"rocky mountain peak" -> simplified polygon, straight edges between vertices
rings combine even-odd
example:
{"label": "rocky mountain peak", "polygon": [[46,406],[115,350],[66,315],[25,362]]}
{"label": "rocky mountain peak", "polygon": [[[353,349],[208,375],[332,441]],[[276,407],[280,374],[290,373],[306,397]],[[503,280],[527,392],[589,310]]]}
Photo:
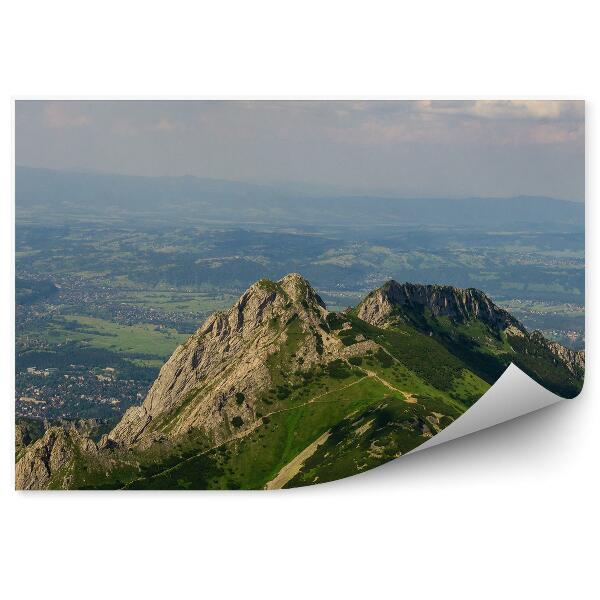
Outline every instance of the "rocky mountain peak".
{"label": "rocky mountain peak", "polygon": [[[76,427],[55,426],[48,429],[42,437],[29,446],[25,454],[16,466],[15,480],[17,489],[41,489],[47,486],[55,475],[64,470],[71,464],[76,454],[95,454],[98,450],[95,443],[86,435],[79,432]],[[63,481],[64,487],[68,487],[67,483]]]}
{"label": "rocky mountain peak", "polygon": [[386,319],[399,312],[414,311],[421,312],[426,308],[436,317],[445,316],[459,323],[473,319],[477,319],[497,328],[504,329],[511,327],[519,331],[524,331],[523,326],[505,310],[495,305],[486,294],[475,288],[459,288],[443,285],[430,285],[410,283],[399,283],[391,279],[381,287],[368,295],[359,306],[358,316],[362,319],[376,325],[384,323]]}
{"label": "rocky mountain peak", "polygon": [[[343,443],[353,450],[374,419],[355,416],[356,409],[336,423],[338,407],[328,405],[374,394],[367,415],[387,407],[389,402],[402,402],[399,422],[395,420],[404,441],[408,425],[419,436],[434,434],[441,426],[439,412],[432,412],[423,423],[421,410],[431,401],[431,410],[439,411],[440,397],[447,393],[449,409],[472,405],[512,362],[553,391],[572,398],[582,386],[585,355],[545,339],[540,332],[527,333],[520,323],[479,290],[388,281],[345,315],[328,313],[321,298],[304,278],[294,272],[276,281],[263,279],[250,286],[230,309],[213,314],[166,362],[142,404],[129,409],[115,428],[97,443],[90,438],[100,424],[92,420],[66,421],[47,426],[42,437],[34,441],[23,426],[16,429],[17,462],[16,483],[18,489],[94,487],[105,476],[114,487],[123,487],[122,472],[127,474],[126,486],[150,481],[147,458],[164,464],[159,476],[181,483],[170,465],[174,459],[187,472],[191,462],[209,452],[220,454],[226,443],[229,452],[242,453],[241,439],[258,432],[254,449],[269,448],[264,455],[280,461],[273,448],[280,446],[281,425],[309,436],[298,449],[315,444],[313,413],[321,408],[336,428],[349,426],[350,438]],[[364,447],[366,457],[387,460],[392,454],[379,454],[371,440]],[[389,439],[391,422],[386,415],[377,431]],[[299,417],[276,422],[277,416],[300,408]],[[498,328],[483,335],[475,320]],[[455,379],[464,389],[458,400],[453,391]],[[336,392],[361,384],[346,398]],[[408,421],[405,413],[412,406],[419,411]],[[243,455],[244,464],[253,464],[255,454]],[[323,455],[338,451],[341,439]],[[351,383],[342,381],[353,375],[363,375]],[[232,465],[226,476],[234,475],[234,462],[219,463]],[[434,323],[431,316],[448,318]],[[321,399],[334,390],[337,396]],[[229,460],[224,453],[218,460]],[[268,447],[269,439],[278,440]]]}
{"label": "rocky mountain peak", "polygon": [[192,337],[197,339],[203,336],[225,339],[236,333],[242,337],[247,335],[254,336],[258,328],[271,320],[291,311],[295,311],[301,313],[326,311],[324,302],[316,293],[307,280],[297,273],[291,273],[277,281],[262,279],[255,283],[243,293],[230,310],[214,313]]}
{"label": "rocky mountain peak", "polygon": [[293,301],[298,302],[304,301],[311,305],[316,305],[322,308],[326,308],[324,303],[318,294],[314,290],[309,282],[298,273],[289,273],[277,282]]}
{"label": "rocky mountain peak", "polygon": [[262,279],[252,285],[246,293],[255,294],[264,297],[268,297],[273,300],[277,298],[285,300],[285,304],[294,303],[303,303],[306,309],[306,304],[313,308],[317,306],[326,309],[325,305],[320,297],[314,290],[309,282],[298,273],[291,273],[276,281],[272,281],[268,279]]}
{"label": "rocky mountain peak", "polygon": [[[217,436],[226,414],[229,419],[237,417],[245,422],[253,419],[253,397],[270,384],[270,375],[267,364],[269,355],[286,344],[292,327],[295,335],[300,341],[305,368],[319,361],[321,355],[327,352],[331,340],[323,325],[327,312],[324,303],[305,278],[294,272],[277,281],[262,279],[246,290],[229,310],[215,313],[182,345],[178,347],[162,368],[142,405],[131,408],[102,444],[131,445],[144,438],[162,434],[166,427],[156,425],[174,410],[180,414],[175,424],[169,423],[169,432],[181,433],[192,427],[201,427]],[[246,398],[240,405],[230,401],[236,395]],[[190,401],[196,394],[199,399],[197,404]]]}

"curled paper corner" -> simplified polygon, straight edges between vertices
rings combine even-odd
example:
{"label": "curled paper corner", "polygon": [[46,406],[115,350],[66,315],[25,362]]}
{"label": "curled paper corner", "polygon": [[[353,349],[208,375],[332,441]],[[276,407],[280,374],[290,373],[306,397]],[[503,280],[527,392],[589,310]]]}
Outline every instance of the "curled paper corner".
{"label": "curled paper corner", "polygon": [[476,432],[519,417],[523,415],[551,405],[564,399],[549,391],[526,374],[512,362],[502,375],[494,384],[476,403],[457,419],[436,435],[406,454],[411,454]]}

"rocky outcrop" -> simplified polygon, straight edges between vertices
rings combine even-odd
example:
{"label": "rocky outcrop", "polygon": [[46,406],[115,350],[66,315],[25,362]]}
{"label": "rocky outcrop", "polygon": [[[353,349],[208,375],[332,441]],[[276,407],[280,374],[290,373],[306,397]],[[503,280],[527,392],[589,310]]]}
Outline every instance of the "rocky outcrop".
{"label": "rocky outcrop", "polygon": [[69,469],[75,457],[76,453],[93,454],[97,453],[97,447],[90,438],[78,432],[76,428],[50,427],[41,438],[26,448],[25,452],[16,465],[15,487],[20,490],[45,489],[55,480],[57,487],[68,488]]}
{"label": "rocky outcrop", "polygon": [[[502,345],[507,339],[513,346],[502,346],[501,360],[508,362],[528,353],[540,359],[545,370],[560,366],[560,377],[583,381],[584,355],[547,340],[538,332],[530,333],[508,313],[497,306],[481,291],[434,285],[402,284],[391,281],[372,293],[349,315],[330,313],[307,281],[298,274],[291,274],[277,281],[261,280],[249,288],[229,310],[213,314],[166,362],[142,404],[129,409],[115,428],[95,445],[90,436],[99,433],[101,423],[93,421],[67,422],[47,428],[43,436],[34,443],[23,428],[17,428],[17,450],[16,485],[18,489],[66,488],[81,486],[82,475],[91,464],[97,472],[106,473],[120,460],[135,468],[141,452],[153,447],[152,456],[173,451],[186,434],[200,432],[213,447],[248,434],[263,421],[267,392],[274,398],[281,385],[301,385],[300,372],[326,366],[332,360],[351,362],[354,357],[374,355],[381,349],[377,337],[369,339],[353,330],[355,315],[367,323],[381,327],[393,325],[399,319],[410,322],[416,335],[426,333],[418,320],[426,309],[435,317],[447,317],[455,324],[477,319],[505,333],[494,338]],[[353,329],[351,342],[342,334]],[[420,430],[423,435],[432,432],[428,425]],[[403,392],[409,403],[412,395]],[[535,360],[531,369],[535,377]]]}
{"label": "rocky outcrop", "polygon": [[567,348],[556,342],[549,342],[549,347],[552,353],[565,363],[571,372],[578,377],[583,377],[585,369],[585,353],[583,350],[579,351],[575,351],[569,348]]}
{"label": "rocky outcrop", "polygon": [[29,432],[27,428],[23,424],[17,423],[15,426],[15,449],[17,453],[23,450],[31,441],[31,437]]}
{"label": "rocky outcrop", "polygon": [[384,325],[389,318],[404,311],[429,309],[434,317],[445,316],[458,323],[473,319],[477,319],[501,330],[511,327],[524,332],[523,326],[505,310],[495,305],[482,291],[472,288],[462,289],[449,286],[400,283],[390,280],[380,288],[370,293],[358,307],[358,317],[374,325]]}
{"label": "rocky outcrop", "polygon": [[583,378],[585,370],[585,351],[576,351],[563,346],[557,342],[547,340],[540,331],[535,331],[531,333],[531,338],[548,349],[556,358],[566,365],[567,369],[576,377]]}
{"label": "rocky outcrop", "polygon": [[278,281],[261,280],[249,288],[229,311],[215,313],[182,346],[178,347],[162,369],[141,406],[130,408],[119,423],[102,442],[102,448],[109,445],[128,446],[146,444],[149,439],[158,434],[167,438],[175,437],[194,428],[202,429],[217,442],[228,434],[228,424],[237,416],[246,425],[255,419],[254,403],[259,393],[271,385],[271,377],[268,366],[268,357],[285,345],[293,323],[302,335],[301,346],[302,365],[294,368],[307,368],[342,344],[330,335],[324,321],[327,313],[324,303],[304,278],[297,274],[290,274]]}
{"label": "rocky outcrop", "polygon": [[449,286],[400,283],[390,280],[380,288],[370,293],[359,306],[357,311],[359,318],[374,325],[385,326],[393,323],[394,317],[419,313],[426,307],[434,317],[444,316],[459,324],[474,319],[514,336],[525,338],[549,350],[576,378],[583,378],[585,367],[585,356],[583,351],[575,351],[548,340],[538,331],[529,333],[523,325],[508,312],[494,304],[488,296],[480,290],[472,288],[462,289]]}

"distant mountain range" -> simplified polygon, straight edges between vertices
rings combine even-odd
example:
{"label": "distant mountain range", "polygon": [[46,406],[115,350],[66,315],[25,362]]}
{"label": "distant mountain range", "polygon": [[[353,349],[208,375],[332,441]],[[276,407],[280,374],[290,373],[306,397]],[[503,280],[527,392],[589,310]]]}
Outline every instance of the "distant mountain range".
{"label": "distant mountain range", "polygon": [[362,196],[319,196],[274,186],[190,177],[143,177],[90,173],[65,172],[25,167],[16,167],[16,198],[17,218],[37,216],[49,219],[106,219],[116,223],[125,223],[132,218],[148,222],[193,223],[209,222],[239,225],[260,224],[279,226],[356,226],[404,225],[448,226],[502,229],[539,229],[584,228],[584,204],[542,197],[440,199],[432,198],[404,199]]}
{"label": "distant mountain range", "polygon": [[489,389],[511,362],[550,390],[567,398],[578,394],[584,381],[584,356],[545,339],[539,332],[528,332],[521,323],[478,290],[435,285],[400,284],[392,280],[369,294],[356,308],[331,313],[306,279],[297,274],[290,274],[277,281],[261,280],[250,287],[228,311],[214,313],[165,363],[142,405],[130,408],[111,432],[94,441],[80,425],[50,427],[39,440],[27,444],[22,434],[17,456],[16,483],[18,489],[206,489],[252,489],[293,487],[331,481],[370,469],[412,450],[458,418]]}

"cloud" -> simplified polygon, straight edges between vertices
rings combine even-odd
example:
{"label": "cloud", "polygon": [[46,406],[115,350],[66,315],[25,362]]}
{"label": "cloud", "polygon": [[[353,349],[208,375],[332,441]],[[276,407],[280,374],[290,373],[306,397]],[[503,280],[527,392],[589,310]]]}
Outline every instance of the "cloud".
{"label": "cloud", "polygon": [[[547,100],[419,100],[413,101],[379,100],[309,101],[247,101],[240,103],[226,103],[221,107],[240,123],[238,130],[245,129],[253,122],[255,135],[259,123],[281,141],[302,142],[309,140],[322,140],[359,148],[389,147],[417,143],[452,145],[463,148],[468,145],[489,147],[527,145],[553,145],[582,143],[584,136],[585,104],[581,101]],[[206,115],[206,121],[214,120],[216,114]],[[246,116],[252,111],[251,122]]]}
{"label": "cloud", "polygon": [[164,117],[159,119],[154,128],[157,131],[165,133],[171,133],[177,131],[181,129],[181,125],[174,121]]}
{"label": "cloud", "polygon": [[584,118],[584,101],[526,100],[478,100],[474,101],[418,101],[418,110],[424,113],[430,113],[444,115],[459,115],[485,119],[522,119],[545,120],[575,120]]}
{"label": "cloud", "polygon": [[400,194],[507,195],[515,193],[562,196],[581,200],[584,193],[583,164],[585,133],[585,105],[582,101],[546,100],[356,100],[170,101],[16,101],[17,157],[19,164],[57,168],[89,168],[133,174],[193,175],[231,179],[298,181],[393,191]]}
{"label": "cloud", "polygon": [[471,144],[491,146],[512,145],[565,144],[582,142],[584,138],[584,103],[577,101],[478,101],[474,100],[456,101],[424,101],[384,101],[348,103],[346,112],[336,111],[339,119],[326,129],[334,139],[350,144],[385,145],[415,143],[419,142],[463,146]]}
{"label": "cloud", "polygon": [[82,127],[91,123],[90,117],[78,111],[76,102],[63,102],[52,102],[45,107],[43,115],[45,126],[56,129],[65,128]]}

